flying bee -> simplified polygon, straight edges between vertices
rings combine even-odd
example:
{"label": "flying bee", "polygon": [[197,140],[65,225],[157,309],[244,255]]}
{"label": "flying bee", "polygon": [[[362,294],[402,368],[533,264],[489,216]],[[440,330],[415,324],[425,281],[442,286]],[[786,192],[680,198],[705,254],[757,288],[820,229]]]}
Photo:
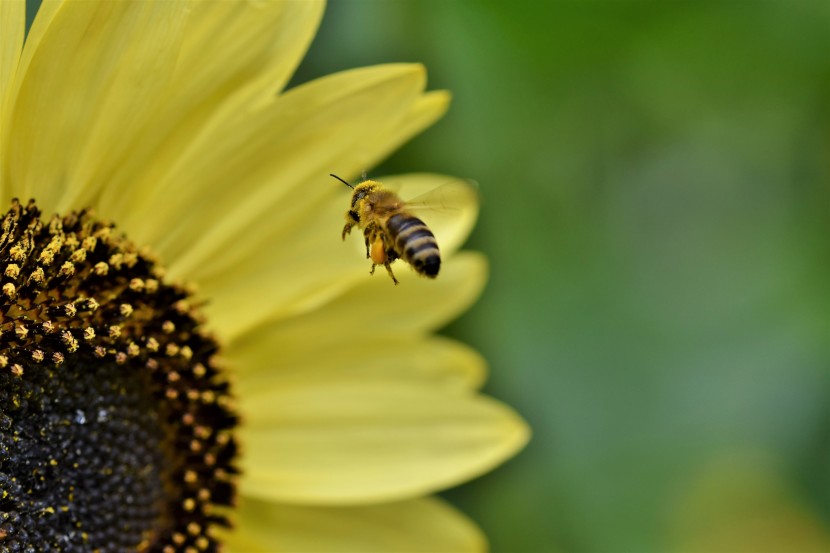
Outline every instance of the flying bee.
{"label": "flying bee", "polygon": [[440,251],[434,234],[422,220],[409,212],[411,205],[405,202],[394,192],[375,181],[365,180],[354,186],[337,176],[331,175],[353,189],[350,207],[345,216],[346,223],[341,234],[343,241],[355,225],[363,230],[366,248],[366,257],[373,261],[370,274],[374,274],[376,265],[383,265],[396,286],[398,282],[392,271],[391,263],[400,258],[412,266],[415,271],[432,279],[438,275],[441,263]]}

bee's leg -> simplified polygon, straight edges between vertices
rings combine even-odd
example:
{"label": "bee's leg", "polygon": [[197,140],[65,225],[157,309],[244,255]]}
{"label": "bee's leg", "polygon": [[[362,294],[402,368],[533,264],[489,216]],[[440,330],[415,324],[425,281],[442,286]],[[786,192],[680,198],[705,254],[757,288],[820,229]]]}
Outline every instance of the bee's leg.
{"label": "bee's leg", "polygon": [[369,258],[370,256],[370,245],[375,242],[376,238],[377,230],[375,223],[369,223],[364,230],[364,234],[366,250],[366,257]]}
{"label": "bee's leg", "polygon": [[[395,285],[399,284],[398,280],[396,279],[392,271],[391,266],[391,262],[385,262],[384,265],[389,275],[392,279]],[[374,270],[374,265],[373,267],[373,272]]]}
{"label": "bee's leg", "polygon": [[341,236],[342,239],[345,240],[346,235],[350,233],[351,230],[354,225],[359,223],[359,217],[358,213],[353,210],[351,210],[346,213],[346,223],[343,229]]}
{"label": "bee's leg", "polygon": [[[383,234],[374,229],[376,232],[373,233],[371,245],[370,256],[373,263],[370,274],[374,275],[375,267],[382,264],[386,266],[387,270],[389,271],[389,265],[392,260],[387,257],[387,253],[385,249]],[[395,280],[393,275],[392,278]]]}
{"label": "bee's leg", "polygon": [[366,237],[366,259],[369,259],[371,256],[370,252],[369,254],[369,249],[374,241],[369,235],[367,232]]}

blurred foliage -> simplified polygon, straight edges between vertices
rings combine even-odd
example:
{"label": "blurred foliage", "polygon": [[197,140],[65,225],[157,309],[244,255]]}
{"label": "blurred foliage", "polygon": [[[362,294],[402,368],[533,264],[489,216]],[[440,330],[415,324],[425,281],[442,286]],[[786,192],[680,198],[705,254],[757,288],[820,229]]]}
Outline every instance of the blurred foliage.
{"label": "blurred foliage", "polygon": [[298,82],[338,70],[381,62],[420,61],[430,70],[430,88],[450,88],[455,102],[446,118],[370,174],[432,170],[478,179],[483,197],[482,217],[469,245],[490,255],[493,276],[481,302],[447,332],[477,346],[492,363],[489,392],[515,406],[534,426],[535,437],[525,452],[501,469],[446,495],[485,527],[495,551],[830,551],[830,127],[830,5],[825,2],[674,2],[356,0],[330,3],[321,31],[297,77]]}

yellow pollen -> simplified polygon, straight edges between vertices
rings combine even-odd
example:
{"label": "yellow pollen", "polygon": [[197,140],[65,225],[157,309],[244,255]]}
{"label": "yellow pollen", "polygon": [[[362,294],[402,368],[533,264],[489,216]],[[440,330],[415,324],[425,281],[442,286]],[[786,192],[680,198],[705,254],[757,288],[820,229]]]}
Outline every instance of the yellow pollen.
{"label": "yellow pollen", "polygon": [[86,259],[86,255],[87,253],[85,249],[81,248],[76,250],[72,253],[70,257],[71,261],[77,264],[83,263]]}
{"label": "yellow pollen", "polygon": [[73,263],[67,260],[61,267],[59,271],[59,276],[64,277],[70,277],[74,276],[75,272],[75,267]]}
{"label": "yellow pollen", "polygon": [[201,532],[201,526],[194,522],[190,522],[192,523],[188,524],[187,529],[190,534],[194,536],[199,535]]}
{"label": "yellow pollen", "polygon": [[94,251],[98,241],[96,237],[92,236],[88,236],[83,239],[82,243],[82,247],[86,250],[90,251]]}
{"label": "yellow pollen", "polygon": [[45,278],[45,274],[42,268],[38,267],[30,274],[29,278],[29,282],[35,284],[39,285],[44,283]]}
{"label": "yellow pollen", "polygon": [[13,283],[7,283],[3,285],[2,290],[4,295],[10,298],[14,298],[16,294],[16,289]]}
{"label": "yellow pollen", "polygon": [[159,343],[158,342],[155,338],[151,337],[147,340],[147,342],[146,346],[149,351],[153,352],[157,352],[159,347]]}
{"label": "yellow pollen", "polygon": [[20,262],[24,261],[27,255],[26,248],[19,244],[15,244],[9,251],[10,257],[15,261]]}
{"label": "yellow pollen", "polygon": [[128,345],[126,354],[131,357],[135,357],[139,355],[140,353],[140,349],[138,345],[134,342],[129,343]]}

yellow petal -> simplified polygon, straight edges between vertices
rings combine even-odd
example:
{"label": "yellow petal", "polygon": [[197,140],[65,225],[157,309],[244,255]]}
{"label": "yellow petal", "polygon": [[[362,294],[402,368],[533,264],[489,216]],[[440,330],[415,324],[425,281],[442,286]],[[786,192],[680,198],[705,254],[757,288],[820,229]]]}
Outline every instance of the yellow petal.
{"label": "yellow petal", "polygon": [[240,398],[240,410],[247,423],[240,430],[240,439],[245,452],[241,460],[245,477],[241,484],[242,493],[264,499],[311,504],[360,504],[409,498],[433,492],[471,479],[491,469],[517,452],[528,440],[528,430],[524,422],[508,407],[485,396],[451,394],[431,386],[418,386],[410,383],[338,381],[264,389]]}
{"label": "yellow petal", "polygon": [[[247,332],[242,340],[259,339],[272,340],[276,345],[295,342],[313,344],[325,337],[336,336],[349,339],[374,333],[378,336],[397,336],[431,331],[445,324],[469,307],[481,293],[487,276],[487,266],[484,256],[470,252],[460,252],[445,262],[435,280],[423,278],[401,262],[393,266],[400,285],[395,286],[382,267],[372,276],[368,275],[370,264],[365,258],[358,260],[364,267],[352,276],[342,273],[336,289],[298,286],[296,278],[281,277],[288,290],[283,291],[286,299],[281,303],[272,303],[268,296],[260,297],[250,293],[250,289],[270,289],[276,271],[251,276],[251,280],[240,286],[226,288],[221,294],[208,295],[213,301],[204,308],[218,333],[230,342]],[[305,275],[314,284],[325,278],[327,270],[323,256],[319,267]],[[315,256],[315,250],[308,249],[308,256]],[[269,319],[274,321],[255,329]],[[285,270],[293,270],[289,264]]]}
{"label": "yellow petal", "polygon": [[[152,243],[168,263],[171,276],[201,280],[244,255],[260,249],[260,237],[274,237],[301,224],[309,211],[340,191],[329,175],[332,157],[350,148],[366,130],[382,127],[387,120],[401,120],[420,95],[425,83],[425,73],[421,65],[399,64],[349,71],[327,77],[292,90],[268,106],[200,138],[186,158],[178,159],[172,172],[155,178],[152,192],[148,184],[141,201],[132,202],[119,221],[144,243]],[[145,224],[148,217],[154,221],[153,225]],[[223,251],[220,259],[216,255],[217,250]]]}
{"label": "yellow petal", "polygon": [[[177,255],[171,274],[192,281],[200,281],[206,294],[235,287],[241,282],[250,290],[251,275],[268,275],[270,270],[273,274],[273,280],[295,278],[300,286],[320,288],[327,285],[309,282],[307,276],[313,269],[302,264],[309,261],[316,263],[325,257],[326,265],[317,275],[340,280],[338,269],[355,265],[350,251],[343,248],[339,240],[333,239],[342,227],[343,214],[348,203],[348,191],[326,176],[315,175],[314,182],[306,183],[290,194],[291,202],[279,201],[270,211],[272,215],[262,218],[259,225],[247,230],[243,239],[232,241],[230,245],[217,240],[203,241],[204,250],[196,254],[192,253],[192,242],[198,238],[198,233],[182,235],[182,244],[171,248],[183,248],[183,255]],[[355,167],[365,168],[373,165],[413,135],[432,123],[446,111],[449,95],[445,93],[429,93],[416,99],[399,122],[392,112],[381,115],[372,133],[362,133],[361,141],[350,141],[348,152],[339,154],[349,163],[333,160],[328,167],[348,168]],[[197,230],[202,226],[212,228],[217,226],[202,209],[193,214],[203,219],[191,222]],[[274,250],[274,243],[289,247],[280,252],[280,258],[269,253]],[[326,148],[326,152],[312,152],[315,158],[337,152],[333,149]],[[276,174],[272,182],[289,184],[286,177]],[[280,288],[296,295],[291,284]],[[272,287],[262,291],[253,290],[254,294],[267,294]],[[283,172],[285,165],[274,166],[275,172]],[[240,201],[241,195],[237,194],[227,202]],[[285,266],[295,267],[290,273],[284,270]],[[315,189],[326,195],[319,199]],[[276,304],[280,298],[271,297],[272,304]],[[166,239],[179,241],[173,234]],[[359,116],[365,118],[370,115],[364,111]],[[275,137],[268,148],[279,141]],[[380,125],[389,124],[388,132]],[[312,249],[318,256],[307,255]],[[291,226],[285,222],[302,222]],[[336,85],[336,90],[343,90],[342,85]],[[264,131],[273,132],[273,126]]]}
{"label": "yellow petal", "polygon": [[[0,3],[0,42],[3,50],[0,54],[0,104],[0,159],[9,160],[9,154],[6,150],[11,142],[10,136],[11,128],[11,111],[15,102],[22,75],[25,75],[26,69],[44,34],[51,24],[54,16],[62,5],[60,1],[46,0],[42,3],[31,28],[22,51],[25,27],[25,0],[13,0]],[[0,201],[4,202],[9,198],[16,195],[16,191],[12,191],[12,184],[8,182],[8,175],[5,167],[0,173]]]}
{"label": "yellow petal", "polygon": [[[212,300],[208,310],[225,330],[237,325],[236,332],[254,326],[261,321],[301,310],[305,306],[316,304],[342,292],[356,282],[365,282],[370,263],[365,257],[364,241],[356,232],[343,243],[339,237],[345,209],[348,205],[348,194],[343,194],[312,209],[306,216],[294,221],[292,231],[272,240],[246,258],[240,259],[233,271],[214,278],[200,278],[201,293]],[[420,213],[434,231],[444,257],[444,268],[437,281],[444,281],[451,255],[467,236],[475,221],[478,209],[475,193],[465,186],[463,199],[452,210]],[[390,178],[390,182],[403,185],[414,191],[426,190],[438,184],[451,182],[451,177],[432,175],[418,175],[409,177]],[[414,272],[401,260],[393,265],[396,275],[406,278]],[[382,266],[376,278],[386,273]],[[252,286],[257,290],[257,294],[248,293]]]}
{"label": "yellow petal", "polygon": [[185,38],[173,87],[187,89],[186,95],[204,96],[207,91],[215,92],[221,88],[232,90],[236,107],[247,106],[270,99],[282,90],[306,52],[320,22],[325,2],[318,0],[289,1],[275,0],[255,0],[243,2],[223,2],[207,1],[197,2],[188,21]]}
{"label": "yellow petal", "polygon": [[22,54],[19,61],[18,72],[15,77],[15,92],[21,81],[20,77],[24,75],[35,54],[40,46],[41,42],[48,32],[55,20],[55,17],[60,10],[65,8],[68,3],[64,0],[43,0],[36,12],[36,15],[27,35],[25,37],[25,42]]}
{"label": "yellow petal", "polygon": [[[185,27],[183,44],[174,75],[166,97],[128,158],[110,178],[100,200],[100,211],[117,220],[133,236],[148,244],[148,237],[140,234],[144,227],[164,226],[170,231],[171,221],[159,218],[152,226],[145,223],[171,202],[176,205],[177,192],[205,198],[218,192],[201,180],[204,157],[217,154],[215,150],[227,146],[228,133],[238,132],[239,118],[258,119],[254,112],[263,102],[270,103],[288,79],[304,53],[319,24],[324,4],[318,1],[262,1],[210,1],[197,3]],[[225,157],[209,160],[219,164],[232,164],[236,158],[225,151]],[[224,188],[236,190],[240,179],[234,176],[223,182]],[[177,174],[174,181],[165,180],[183,164],[193,164],[184,166],[184,177]],[[269,141],[273,135],[266,133],[256,138]],[[250,155],[245,145],[241,145],[241,154]]]}
{"label": "yellow petal", "polygon": [[432,125],[447,112],[451,96],[447,91],[431,91],[418,98],[401,121],[389,121],[386,127],[363,135],[360,141],[355,141],[352,147],[332,162],[330,173],[334,173],[353,182],[364,171],[376,166],[385,158],[410,139]]}
{"label": "yellow petal", "polygon": [[473,553],[487,550],[485,538],[475,524],[443,501],[433,498],[423,498],[400,502],[354,507],[309,507],[271,503],[243,497],[240,502],[236,528],[226,534],[225,541],[231,553],[271,553],[278,551],[297,553],[404,553]]}
{"label": "yellow petal", "polygon": [[[291,196],[291,209],[297,213],[289,218],[285,205],[278,203],[272,210],[275,216],[265,218],[241,240],[234,241],[231,247],[214,240],[202,242],[206,249],[198,255],[203,259],[191,267],[179,257],[173,268],[173,275],[191,281],[201,281],[206,294],[236,286],[241,282],[250,290],[251,275],[273,275],[273,280],[297,279],[299,284],[307,288],[312,285],[307,278],[314,268],[302,265],[309,261],[316,264],[322,257],[326,259],[326,270],[316,274],[328,278],[328,284],[314,283],[313,287],[319,290],[331,285],[330,279],[343,280],[337,269],[354,266],[354,257],[339,241],[331,239],[339,231],[350,193],[344,188],[330,188],[330,180],[325,197],[317,200],[315,195],[307,192],[316,187],[325,190],[316,182],[306,184]],[[442,92],[430,93],[418,98],[398,126],[393,116],[384,116],[382,120],[392,122],[388,133],[379,127],[353,148],[344,154],[346,161],[333,161],[330,166],[339,168],[370,167],[413,135],[432,123],[446,111],[449,95]],[[461,230],[470,216],[478,212],[477,199],[469,194],[462,212],[451,212],[453,237],[465,237],[468,230]],[[443,253],[452,253],[460,243],[461,239],[446,239],[442,235],[443,227],[436,230]],[[274,249],[274,244],[289,245],[293,251],[282,250],[280,259],[268,253]],[[216,223],[205,219],[192,224],[213,227]],[[443,184],[453,179],[443,176],[434,180]],[[253,290],[254,294],[268,294],[272,287],[261,291]],[[302,224],[285,225],[285,221],[302,221]],[[278,302],[280,298],[271,297],[272,306]],[[285,266],[295,267],[290,273],[284,270]],[[310,250],[317,251],[317,256],[308,256]],[[276,176],[274,182],[283,182],[282,178]],[[294,289],[290,284],[282,289]]]}
{"label": "yellow petal", "polygon": [[98,187],[105,185],[108,174],[129,151],[131,143],[158,102],[174,66],[182,25],[187,12],[187,2],[70,2],[59,6],[54,12],[50,23],[30,57],[24,74],[19,75],[19,87],[9,127],[14,140],[8,144],[8,173],[16,194],[22,197],[36,197],[46,213],[66,207],[76,199],[90,198]]}
{"label": "yellow petal", "polygon": [[485,377],[485,361],[476,351],[461,343],[441,337],[382,339],[367,336],[344,344],[339,338],[334,343],[318,342],[311,349],[307,343],[297,344],[290,348],[273,348],[267,343],[250,344],[244,348],[229,349],[226,353],[233,361],[238,373],[236,393],[242,396],[262,390],[294,385],[298,383],[309,386],[340,380],[367,382],[387,381],[396,383],[411,382],[417,385],[429,384],[450,391],[468,392],[481,386]]}
{"label": "yellow petal", "polygon": [[[9,157],[4,151],[9,139],[7,135],[8,126],[7,119],[13,98],[12,81],[17,70],[21,54],[25,29],[25,0],[7,0],[0,2],[0,160],[5,160]],[[13,194],[4,192],[6,185],[5,170],[0,167],[0,199]]]}
{"label": "yellow petal", "polygon": [[25,0],[6,0],[0,3],[0,122],[5,126],[2,116],[5,111],[10,93],[10,84],[16,71],[22,50],[25,27]]}

